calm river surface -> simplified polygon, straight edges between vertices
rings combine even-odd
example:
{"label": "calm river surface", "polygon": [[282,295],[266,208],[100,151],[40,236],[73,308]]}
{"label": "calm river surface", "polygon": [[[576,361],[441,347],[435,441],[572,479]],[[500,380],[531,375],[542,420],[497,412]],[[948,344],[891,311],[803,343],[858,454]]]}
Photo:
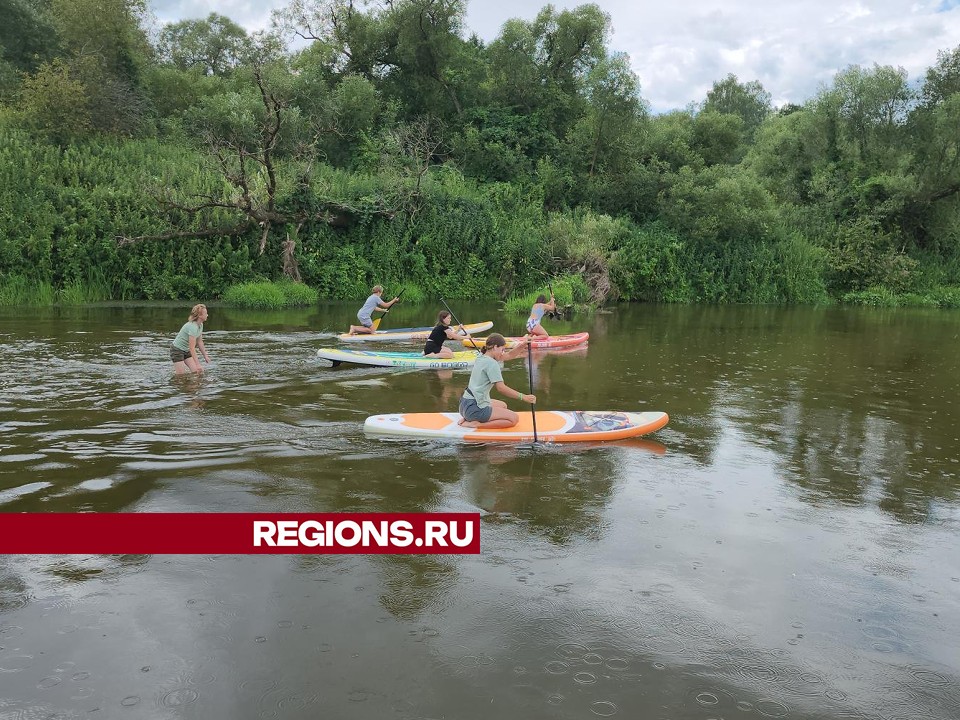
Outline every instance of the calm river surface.
{"label": "calm river surface", "polygon": [[[483,552],[477,556],[0,556],[0,718],[500,718],[638,718],[654,720],[833,718],[957,720],[960,712],[960,314],[955,312],[631,306],[546,324],[553,332],[590,331],[588,350],[534,356],[536,390],[544,409],[665,410],[672,422],[650,438],[588,447],[546,446],[534,449],[366,439],[363,418],[379,412],[454,410],[468,373],[327,367],[314,355],[353,319],[356,306],[338,304],[282,313],[243,312],[211,306],[204,339],[214,363],[202,378],[173,379],[167,349],[190,308],[180,305],[0,310],[0,512],[480,511]],[[495,330],[516,334],[525,318],[503,315],[494,305],[454,305],[463,321],[495,320]],[[385,326],[429,325],[439,307],[399,305]],[[504,368],[508,385],[527,387],[526,361],[514,360]]]}

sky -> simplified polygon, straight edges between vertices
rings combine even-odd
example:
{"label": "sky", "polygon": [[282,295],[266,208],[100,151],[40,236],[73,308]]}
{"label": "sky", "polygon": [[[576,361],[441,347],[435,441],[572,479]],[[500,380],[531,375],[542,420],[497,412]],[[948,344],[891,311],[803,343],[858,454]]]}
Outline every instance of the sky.
{"label": "sky", "polygon": [[[733,73],[742,83],[758,79],[772,97],[774,107],[790,102],[799,104],[813,97],[821,86],[830,84],[835,74],[853,64],[868,68],[876,64],[905,68],[912,83],[920,81],[941,50],[952,50],[960,44],[960,0],[792,0],[750,0],[646,2],[639,0],[599,0],[595,3],[612,18],[612,33],[608,45],[609,51],[626,53],[640,82],[641,94],[656,114],[702,102],[714,83]],[[226,16],[251,31],[268,27],[271,9],[285,6],[288,0],[147,0],[160,23],[207,16],[212,11]],[[496,39],[504,22],[512,17],[531,21],[548,2],[541,0],[468,0],[465,34],[475,33],[487,42]],[[586,3],[554,0],[555,9],[570,9]]]}

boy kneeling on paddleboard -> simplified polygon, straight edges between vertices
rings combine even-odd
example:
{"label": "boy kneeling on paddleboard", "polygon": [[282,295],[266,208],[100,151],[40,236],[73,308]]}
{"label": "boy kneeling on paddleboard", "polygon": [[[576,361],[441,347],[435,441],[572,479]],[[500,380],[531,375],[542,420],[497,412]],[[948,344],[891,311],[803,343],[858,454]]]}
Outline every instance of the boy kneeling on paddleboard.
{"label": "boy kneeling on paddleboard", "polygon": [[389,302],[382,301],[381,296],[383,292],[383,286],[377,285],[371,289],[371,294],[366,300],[360,310],[358,311],[357,316],[362,325],[359,326],[351,325],[348,334],[352,335],[359,334],[372,334],[375,330],[372,315],[374,311],[384,312],[399,300],[399,296],[395,297]]}

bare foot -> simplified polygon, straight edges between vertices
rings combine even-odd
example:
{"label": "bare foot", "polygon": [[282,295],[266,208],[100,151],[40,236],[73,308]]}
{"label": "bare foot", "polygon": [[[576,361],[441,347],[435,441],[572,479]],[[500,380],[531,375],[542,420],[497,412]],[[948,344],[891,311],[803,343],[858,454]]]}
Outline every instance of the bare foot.
{"label": "bare foot", "polygon": [[480,424],[475,421],[467,421],[462,418],[458,421],[458,425],[467,428],[477,428]]}

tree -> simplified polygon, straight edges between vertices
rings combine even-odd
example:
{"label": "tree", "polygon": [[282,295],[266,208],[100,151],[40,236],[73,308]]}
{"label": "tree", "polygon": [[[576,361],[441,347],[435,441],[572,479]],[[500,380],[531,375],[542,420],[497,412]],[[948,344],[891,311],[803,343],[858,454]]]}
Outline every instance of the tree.
{"label": "tree", "polygon": [[[238,237],[258,231],[260,255],[265,252],[271,237],[283,234],[286,241],[278,242],[284,272],[294,280],[298,275],[294,249],[299,230],[305,223],[320,222],[336,226],[348,223],[351,217],[362,214],[392,217],[394,213],[375,200],[366,208],[356,208],[334,200],[317,200],[312,191],[312,165],[318,160],[318,146],[297,108],[290,105],[289,68],[268,66],[258,62],[252,68],[253,92],[235,92],[210,97],[186,119],[204,141],[225,182],[224,186],[194,198],[177,198],[175,188],[169,188],[159,201],[173,216],[186,217],[199,222],[199,226],[156,235],[118,238],[121,244],[182,238]],[[278,161],[284,154],[288,157],[284,163]]]}
{"label": "tree", "polygon": [[693,120],[693,130],[692,147],[700,156],[706,165],[727,164],[735,164],[742,158],[740,150],[744,132],[744,122],[740,116],[730,113],[711,111],[705,111],[698,114]]}
{"label": "tree", "polygon": [[50,0],[50,14],[62,45],[64,67],[69,67],[70,76],[81,83],[87,96],[87,106],[91,123],[96,130],[131,135],[137,131],[145,116],[147,107],[141,74],[152,53],[142,26],[146,11],[145,0]]}
{"label": "tree", "polygon": [[898,152],[896,138],[905,122],[913,95],[906,81],[907,75],[905,69],[875,65],[870,71],[854,65],[835,76],[833,87],[822,93],[818,101],[820,107],[835,115],[839,123],[839,141],[848,140],[854,144],[859,161],[874,167],[888,160],[890,155]]}
{"label": "tree", "polygon": [[556,13],[552,5],[547,5],[538,15],[532,26],[533,35],[536,39],[536,61],[541,70],[542,77],[549,80],[568,93],[576,92],[579,88],[579,82],[592,68],[606,57],[607,51],[606,46],[610,28],[610,16],[594,4],[587,4],[568,11]]}
{"label": "tree", "polygon": [[460,116],[464,110],[462,94],[480,82],[477,48],[461,38],[466,7],[465,0],[386,0],[368,3],[372,8],[367,14],[358,10],[353,0],[295,0],[288,8],[274,16],[275,25],[319,44],[333,71],[339,75],[358,74],[373,82],[386,97],[399,99],[406,118],[411,119],[426,113],[441,116]]}
{"label": "tree", "polygon": [[389,6],[382,16],[382,26],[384,49],[383,60],[388,69],[383,81],[391,95],[402,99],[409,117],[416,117],[426,113],[450,117],[449,107],[457,117],[464,112],[460,97],[465,76],[469,74],[470,53],[461,36],[466,8],[465,0],[406,0]]}
{"label": "tree", "polygon": [[249,55],[251,48],[250,39],[244,29],[225,16],[213,12],[207,18],[199,20],[185,20],[164,26],[160,34],[158,46],[160,57],[181,70],[199,70],[203,75],[227,76]]}
{"label": "tree", "polygon": [[594,127],[588,175],[594,176],[601,153],[615,153],[625,135],[632,133],[643,110],[639,95],[639,83],[629,64],[629,58],[624,54],[617,54],[598,63],[589,72],[585,82],[585,93],[588,103],[588,115]]}
{"label": "tree", "polygon": [[919,178],[923,189],[921,194],[928,203],[960,195],[960,112],[960,46],[950,52],[940,52],[935,66],[927,70],[924,84],[920,91],[920,104],[911,115],[910,122],[911,139],[915,154],[913,168]]}
{"label": "tree", "polygon": [[678,110],[656,116],[650,119],[649,130],[644,143],[644,151],[651,164],[660,164],[667,170],[676,171],[685,166],[703,167],[703,159],[694,148],[694,117],[690,112]]}
{"label": "tree", "polygon": [[49,63],[43,63],[35,73],[24,80],[20,107],[30,123],[57,143],[64,144],[73,139],[87,135],[93,129],[88,102],[88,94],[82,81],[77,78],[68,64],[58,58]]}
{"label": "tree", "polygon": [[949,238],[955,238],[960,197],[960,46],[952,51],[938,53],[936,64],[928,70],[919,93],[920,103],[911,113],[908,126],[913,154],[911,170],[918,180],[918,191],[906,210],[906,226],[919,245],[928,245]]}
{"label": "tree", "polygon": [[[483,52],[488,68],[489,105],[504,105],[503,117],[522,116],[529,119],[529,134],[536,141],[523,143],[529,147],[528,156],[533,163],[565,153],[564,143],[571,132],[575,132],[578,149],[586,151],[584,170],[597,163],[604,140],[613,126],[594,113],[588,121],[583,119],[589,114],[590,96],[595,96],[596,107],[613,102],[620,85],[622,98],[628,98],[635,89],[635,82],[624,59],[608,59],[606,45],[611,19],[594,4],[558,12],[548,4],[532,22],[514,19],[504,24],[501,35]],[[590,80],[591,74],[602,62],[608,63]],[[594,148],[598,154],[592,162]]]}
{"label": "tree", "polygon": [[751,138],[759,126],[771,114],[771,95],[765,90],[760,82],[756,80],[741,84],[735,74],[729,74],[725,79],[714,83],[702,107],[704,112],[726,113],[739,117],[743,122],[743,130],[746,138]]}
{"label": "tree", "polygon": [[298,73],[293,88],[292,101],[310,123],[320,151],[327,162],[334,166],[345,167],[350,165],[362,139],[376,134],[385,114],[389,109],[382,101],[381,96],[371,81],[361,75],[348,75],[330,83],[311,65],[304,65],[302,54],[298,61]]}
{"label": "tree", "polygon": [[147,11],[146,0],[50,0],[52,17],[58,33],[67,51],[74,56],[92,56],[96,58],[103,72],[138,88],[143,66],[153,55],[143,27]]}
{"label": "tree", "polygon": [[57,39],[50,18],[37,3],[26,0],[0,0],[0,16],[3,20],[0,24],[0,61],[5,61],[19,71],[34,71],[42,61],[52,57],[56,49]]}
{"label": "tree", "polygon": [[799,109],[788,114],[773,117],[758,130],[753,144],[744,160],[744,165],[756,175],[781,203],[807,204],[811,202],[810,185],[816,167],[826,163],[827,153],[827,138],[819,119],[815,113],[805,109]]}
{"label": "tree", "polygon": [[950,51],[939,51],[937,55],[937,63],[927,70],[924,83],[920,91],[920,103],[923,108],[930,108],[939,104],[960,92],[960,46]]}
{"label": "tree", "polygon": [[495,100],[509,107],[523,110],[525,114],[530,114],[543,103],[543,93],[540,81],[541,72],[536,60],[536,40],[532,24],[516,19],[510,19],[503,25],[500,36],[488,47],[486,54],[490,65],[489,74]]}
{"label": "tree", "polygon": [[358,3],[353,0],[293,0],[284,8],[273,13],[273,25],[278,31],[292,33],[302,39],[309,40],[322,48],[321,54],[328,59],[331,69],[338,74],[357,74],[372,80],[382,75],[382,63],[381,20],[375,12],[365,13],[358,9]]}

